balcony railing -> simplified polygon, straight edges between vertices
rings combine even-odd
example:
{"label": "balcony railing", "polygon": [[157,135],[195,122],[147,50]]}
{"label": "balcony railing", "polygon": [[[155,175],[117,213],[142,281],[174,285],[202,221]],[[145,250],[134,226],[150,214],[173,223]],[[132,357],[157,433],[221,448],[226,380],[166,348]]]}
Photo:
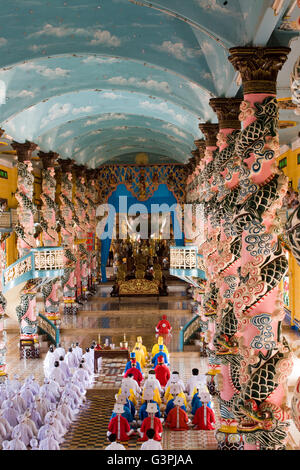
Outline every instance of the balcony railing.
{"label": "balcony railing", "polygon": [[193,278],[200,279],[205,279],[205,275],[202,255],[199,255],[197,246],[182,246],[180,247],[170,247],[170,274],[178,277],[190,283],[194,284]]}
{"label": "balcony railing", "polygon": [[59,343],[59,328],[50,321],[50,320],[40,313],[39,312],[38,319],[38,327],[39,329],[42,334],[46,334],[51,342],[57,347]]}
{"label": "balcony railing", "polygon": [[188,344],[190,340],[196,332],[201,331],[205,331],[207,328],[206,322],[202,321],[200,316],[196,315],[198,316],[193,317],[182,329],[180,332],[180,339],[179,343],[180,351],[183,351],[184,347],[184,345]]}
{"label": "balcony railing", "polygon": [[6,292],[17,285],[30,279],[45,277],[57,277],[62,276],[64,272],[63,267],[63,254],[64,250],[63,247],[40,247],[31,249],[30,253],[19,259],[3,271],[2,280],[3,292]]}

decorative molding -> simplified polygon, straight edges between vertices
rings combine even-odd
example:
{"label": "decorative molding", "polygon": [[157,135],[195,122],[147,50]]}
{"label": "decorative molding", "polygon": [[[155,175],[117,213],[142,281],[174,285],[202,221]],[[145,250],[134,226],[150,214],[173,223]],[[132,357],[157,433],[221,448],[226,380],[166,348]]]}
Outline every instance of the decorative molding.
{"label": "decorative molding", "polygon": [[236,98],[214,98],[210,99],[209,103],[214,112],[217,114],[219,124],[219,128],[222,129],[226,128],[229,129],[240,129],[241,125],[240,120],[239,122],[240,104],[242,103],[242,99]]}
{"label": "decorative molding", "polygon": [[201,123],[199,124],[199,128],[204,135],[205,137],[205,141],[206,147],[216,147],[217,145],[217,135],[219,131],[219,126],[220,125],[207,122],[208,123]]}
{"label": "decorative molding", "polygon": [[241,73],[244,94],[261,93],[265,93],[276,94],[276,84],[278,72],[279,72],[284,64],[291,49],[287,47],[235,47],[229,49],[230,55],[228,58],[236,70]]}

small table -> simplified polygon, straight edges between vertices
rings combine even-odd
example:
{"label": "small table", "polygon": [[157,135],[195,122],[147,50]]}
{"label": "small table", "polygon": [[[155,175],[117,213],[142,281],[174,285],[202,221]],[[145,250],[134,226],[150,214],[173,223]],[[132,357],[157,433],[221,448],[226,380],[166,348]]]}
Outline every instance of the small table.
{"label": "small table", "polygon": [[105,358],[110,358],[115,359],[120,357],[129,360],[130,356],[129,350],[127,349],[106,349],[98,350],[94,349],[94,373],[98,373],[98,358],[102,357]]}

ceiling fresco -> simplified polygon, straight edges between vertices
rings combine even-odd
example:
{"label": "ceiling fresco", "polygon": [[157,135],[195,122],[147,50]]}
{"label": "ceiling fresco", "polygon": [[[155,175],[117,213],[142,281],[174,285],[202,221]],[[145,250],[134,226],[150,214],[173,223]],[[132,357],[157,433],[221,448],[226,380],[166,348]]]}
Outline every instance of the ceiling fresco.
{"label": "ceiling fresco", "polygon": [[[147,152],[150,163],[187,162],[194,147],[194,140],[203,137],[198,127],[199,121],[216,122],[216,117],[209,105],[209,98],[216,96],[235,96],[239,89],[233,68],[227,59],[229,48],[238,45],[292,44],[294,57],[299,43],[290,40],[298,36],[292,24],[292,0],[284,0],[279,11],[274,14],[273,0],[163,0],[152,2],[144,0],[25,0],[12,0],[3,3],[1,11],[2,21],[0,32],[0,125],[5,131],[7,138],[19,141],[32,140],[44,151],[52,150],[58,152],[62,158],[71,158],[92,168],[111,162],[133,163],[137,152]],[[289,74],[293,65],[293,56],[287,69],[282,71],[278,96],[289,97]],[[299,130],[298,120],[295,126],[279,130],[281,142],[286,144]],[[287,121],[299,119],[291,110],[280,110],[280,119]]]}

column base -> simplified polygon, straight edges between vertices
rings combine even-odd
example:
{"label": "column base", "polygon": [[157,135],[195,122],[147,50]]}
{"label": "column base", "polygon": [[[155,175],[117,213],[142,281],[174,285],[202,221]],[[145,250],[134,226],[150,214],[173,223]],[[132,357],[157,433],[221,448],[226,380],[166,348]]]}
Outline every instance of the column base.
{"label": "column base", "polygon": [[40,357],[40,349],[39,344],[33,342],[29,340],[21,339],[20,342],[20,359],[25,359],[23,358],[30,359],[35,359]]}
{"label": "column base", "polygon": [[78,307],[76,303],[75,302],[73,303],[65,303],[64,306],[64,314],[69,315],[77,315],[78,311]]}

